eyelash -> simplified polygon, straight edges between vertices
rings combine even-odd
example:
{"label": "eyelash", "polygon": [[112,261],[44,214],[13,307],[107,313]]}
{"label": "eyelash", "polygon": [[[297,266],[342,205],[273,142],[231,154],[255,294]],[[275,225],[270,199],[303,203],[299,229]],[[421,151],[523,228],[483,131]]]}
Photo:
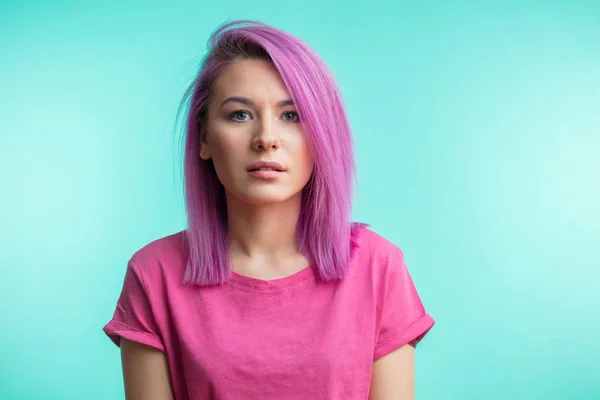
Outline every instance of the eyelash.
{"label": "eyelash", "polygon": [[[251,113],[245,110],[236,110],[229,114],[228,119],[234,122],[243,122],[247,120],[237,120],[233,117],[237,114],[242,113],[248,114],[251,117]],[[283,113],[283,115],[287,114],[291,114],[295,115],[296,119],[293,121],[287,121],[292,123],[299,122],[299,116],[297,112],[293,111],[288,111]]]}

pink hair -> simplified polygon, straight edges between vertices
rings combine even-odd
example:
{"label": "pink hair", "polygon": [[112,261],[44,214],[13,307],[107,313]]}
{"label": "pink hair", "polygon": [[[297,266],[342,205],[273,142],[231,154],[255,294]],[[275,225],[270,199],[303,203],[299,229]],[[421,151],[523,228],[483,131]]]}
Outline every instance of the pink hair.
{"label": "pink hair", "polygon": [[224,283],[230,275],[229,247],[224,189],[217,177],[211,162],[201,162],[198,153],[203,130],[203,123],[212,85],[216,78],[232,60],[242,58],[266,59],[273,63],[280,74],[297,108],[315,163],[313,174],[309,182],[303,190],[301,210],[297,226],[299,248],[322,282],[345,278],[356,245],[354,235],[365,224],[351,223],[353,185],[356,180],[352,137],[344,105],[336,84],[328,68],[314,51],[294,36],[261,22],[242,20],[223,25],[210,36],[207,53],[198,75],[186,92],[184,99],[190,102],[186,120],[184,166],[185,196],[188,226],[186,233],[189,256],[184,276],[184,284],[215,285]]}

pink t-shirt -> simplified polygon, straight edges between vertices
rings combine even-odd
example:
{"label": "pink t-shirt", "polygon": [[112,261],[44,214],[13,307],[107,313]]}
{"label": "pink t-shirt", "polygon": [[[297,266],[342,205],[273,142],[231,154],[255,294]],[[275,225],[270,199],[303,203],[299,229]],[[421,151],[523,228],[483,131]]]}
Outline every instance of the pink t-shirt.
{"label": "pink t-shirt", "polygon": [[104,332],[118,345],[121,337],[156,348],[166,353],[175,399],[285,400],[290,399],[363,400],[368,397],[373,361],[408,343],[416,344],[434,324],[432,317],[426,313],[404,262],[403,253],[390,242],[367,228],[363,228],[356,239],[359,246],[353,259],[349,276],[342,281],[331,283],[319,283],[311,267],[284,278],[272,280],[255,279],[233,272],[229,281],[222,286],[200,287],[182,284],[187,251],[184,231],[156,240],[135,253],[128,264],[123,287],[113,318],[104,328]]}

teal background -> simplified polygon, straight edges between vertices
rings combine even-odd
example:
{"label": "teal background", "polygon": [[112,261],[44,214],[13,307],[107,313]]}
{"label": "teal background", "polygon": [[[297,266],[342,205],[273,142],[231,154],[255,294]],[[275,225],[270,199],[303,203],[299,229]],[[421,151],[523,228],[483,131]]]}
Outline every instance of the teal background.
{"label": "teal background", "polygon": [[600,399],[600,3],[593,1],[494,1],[356,2],[320,1],[117,2],[107,0],[82,2],[3,1],[0,5],[0,345],[0,399],[123,399],[119,351],[100,330],[112,316],[129,256],[146,243],[184,228],[179,146],[174,128],[177,105],[203,54],[208,36],[222,21],[254,17],[293,33],[311,45],[334,71],[347,104],[356,139],[360,184],[355,203],[355,217],[401,246],[423,301],[438,323],[417,349],[416,383],[417,399]]}

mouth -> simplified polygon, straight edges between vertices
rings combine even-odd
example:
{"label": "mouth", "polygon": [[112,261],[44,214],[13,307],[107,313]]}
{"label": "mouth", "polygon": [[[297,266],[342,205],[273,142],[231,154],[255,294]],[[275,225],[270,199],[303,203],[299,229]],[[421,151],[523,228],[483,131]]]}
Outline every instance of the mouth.
{"label": "mouth", "polygon": [[251,165],[247,167],[248,173],[255,178],[265,181],[271,181],[276,179],[282,177],[287,168],[278,163],[268,161],[270,162],[258,162]]}
{"label": "mouth", "polygon": [[267,162],[258,162],[251,165],[247,167],[247,171],[251,172],[264,171],[268,171],[283,172],[287,169],[280,164],[276,162],[269,161]]}

